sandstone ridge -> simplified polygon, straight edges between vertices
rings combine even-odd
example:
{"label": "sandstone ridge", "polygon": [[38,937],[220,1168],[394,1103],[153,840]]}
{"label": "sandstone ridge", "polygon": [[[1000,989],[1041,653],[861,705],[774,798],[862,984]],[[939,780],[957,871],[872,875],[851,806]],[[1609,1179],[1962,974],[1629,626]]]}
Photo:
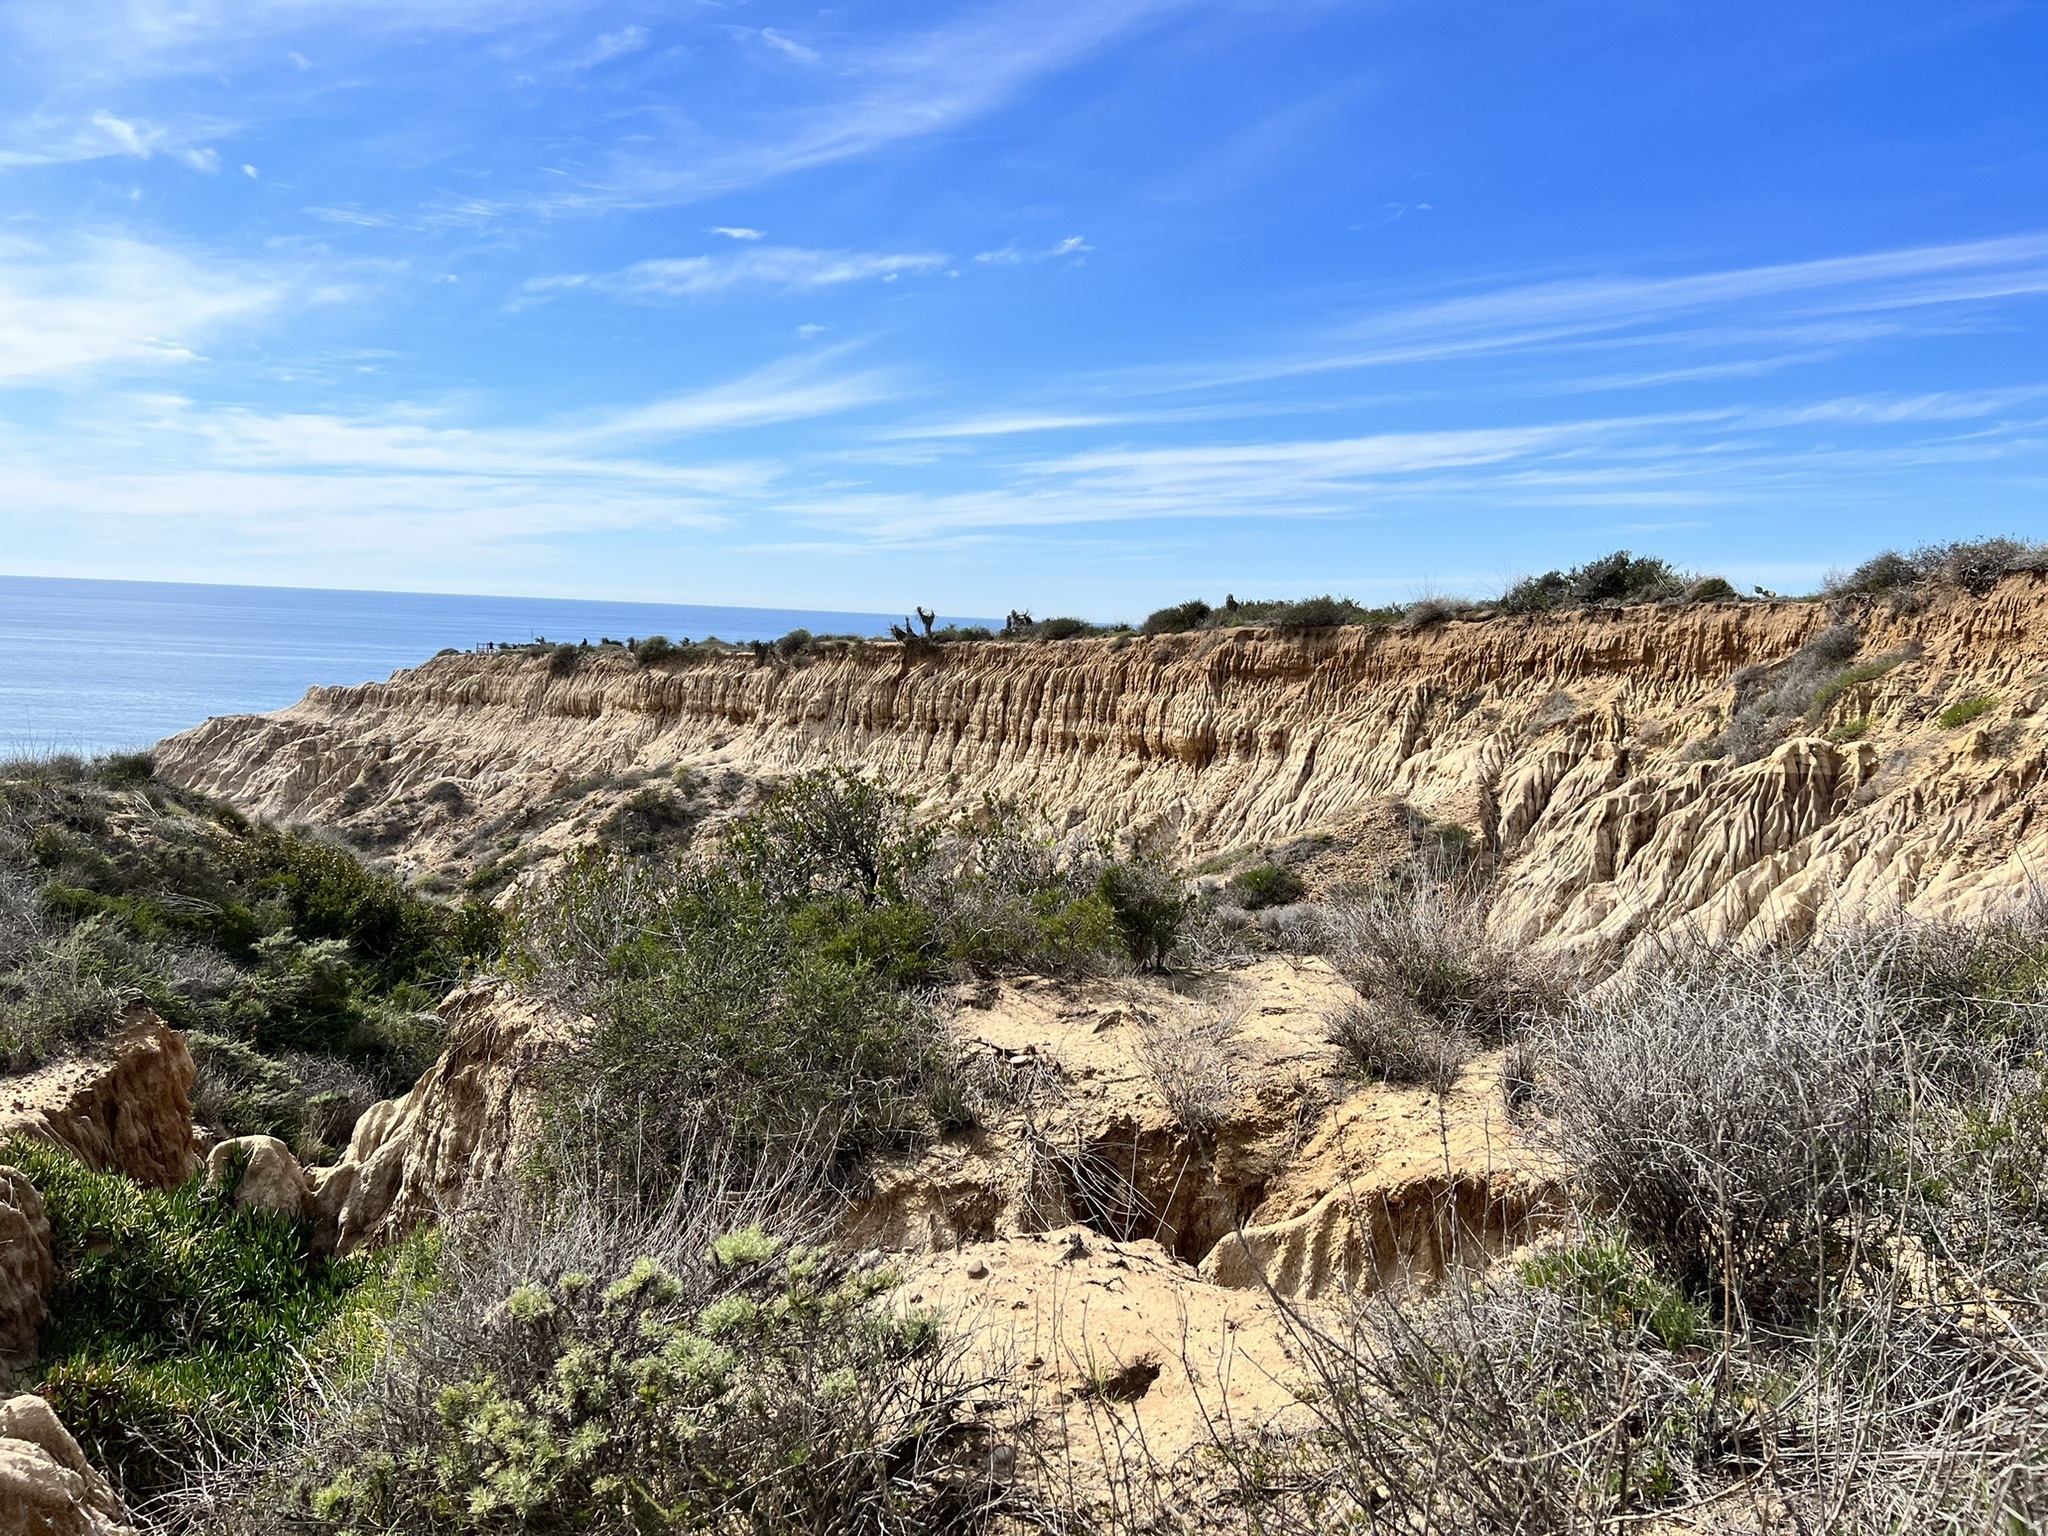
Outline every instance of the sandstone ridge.
{"label": "sandstone ridge", "polygon": [[[1023,797],[1099,830],[1151,829],[1197,857],[1340,826],[1395,801],[1469,829],[1505,866],[1494,921],[1598,971],[1676,933],[1795,939],[1865,902],[1970,916],[2025,895],[2048,850],[2034,819],[2048,757],[2048,577],[2016,574],[1980,597],[1946,591],[1915,605],[1766,602],[1622,609],[1389,630],[1233,631],[1145,639],[907,647],[879,642],[793,662],[742,654],[641,666],[621,650],[594,651],[567,677],[527,654],[446,655],[380,683],[317,690],[277,715],[219,718],[162,744],[162,772],[263,815],[346,827],[394,806],[408,808],[393,851],[414,868],[447,867],[464,829],[600,778],[676,767],[767,777],[834,762],[880,771],[936,808],[971,807],[984,792]],[[1824,630],[1851,627],[1854,656],[1887,666],[1780,728],[1772,750],[1754,762],[1707,755],[1731,715]],[[1988,701],[1967,725],[1944,725],[1943,712],[1964,701]]]}

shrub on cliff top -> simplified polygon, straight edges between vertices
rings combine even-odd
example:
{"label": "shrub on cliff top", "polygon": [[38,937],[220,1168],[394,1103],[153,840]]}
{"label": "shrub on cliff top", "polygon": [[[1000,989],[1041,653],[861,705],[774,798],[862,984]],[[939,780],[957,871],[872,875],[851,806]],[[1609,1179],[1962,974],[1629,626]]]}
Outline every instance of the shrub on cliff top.
{"label": "shrub on cliff top", "polygon": [[1572,608],[1662,601],[1687,595],[1687,583],[1667,561],[1621,550],[1565,571],[1556,570],[1519,580],[1499,599],[1501,611],[1511,614],[1530,614]]}
{"label": "shrub on cliff top", "polygon": [[2000,537],[1981,540],[1927,544],[1905,554],[1889,549],[1866,561],[1848,575],[1831,578],[1825,589],[1830,596],[1871,596],[1903,592],[1928,583],[1945,583],[1980,596],[2005,575],[2016,572],[2048,570],[2048,544]]}

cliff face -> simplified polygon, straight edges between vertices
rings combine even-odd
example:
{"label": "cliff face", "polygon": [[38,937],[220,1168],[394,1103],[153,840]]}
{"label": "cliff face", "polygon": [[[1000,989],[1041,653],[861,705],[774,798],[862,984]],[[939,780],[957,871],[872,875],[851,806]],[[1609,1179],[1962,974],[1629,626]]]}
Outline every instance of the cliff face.
{"label": "cliff face", "polygon": [[[2034,817],[2048,755],[2048,578],[2021,574],[1981,598],[1943,592],[1910,607],[1751,603],[1450,623],[1419,631],[1223,632],[1151,639],[919,648],[879,643],[793,664],[738,657],[641,667],[621,652],[594,652],[567,678],[524,655],[447,655],[379,684],[320,690],[275,716],[218,718],[161,746],[163,773],[272,817],[334,823],[385,815],[400,859],[445,864],[476,827],[549,799],[571,807],[579,785],[679,766],[758,778],[832,762],[876,770],[936,807],[968,807],[985,792],[1029,798],[1094,829],[1151,832],[1197,857],[1345,825],[1397,801],[1472,830],[1503,862],[1495,922],[1601,970],[1660,935],[1693,928],[1719,938],[1800,936],[1868,901],[1969,916],[2024,897],[2048,850]],[[1703,757],[1732,716],[1764,714],[1763,756]],[[1794,686],[1872,659],[1817,708]],[[1971,699],[1981,712],[1960,725],[1942,712]],[[1796,708],[1758,704],[1781,684]]]}

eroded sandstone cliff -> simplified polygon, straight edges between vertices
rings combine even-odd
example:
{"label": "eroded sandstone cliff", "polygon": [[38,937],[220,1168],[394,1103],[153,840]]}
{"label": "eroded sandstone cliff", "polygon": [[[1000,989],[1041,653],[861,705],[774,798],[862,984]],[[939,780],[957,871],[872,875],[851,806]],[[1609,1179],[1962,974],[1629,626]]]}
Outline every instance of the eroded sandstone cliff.
{"label": "eroded sandstone cliff", "polygon": [[[595,651],[568,677],[527,655],[451,655],[363,687],[320,689],[275,716],[219,718],[162,745],[162,772],[266,815],[347,826],[382,817],[399,860],[423,869],[477,862],[478,829],[532,826],[538,804],[557,808],[529,839],[557,848],[588,832],[610,786],[683,767],[703,781],[771,776],[830,762],[877,770],[938,808],[974,805],[984,793],[1020,796],[1102,831],[1152,830],[1197,857],[1345,825],[1396,802],[1470,829],[1504,865],[1494,921],[1598,971],[1665,935],[1795,937],[1870,901],[1967,916],[2025,896],[2048,848],[2034,818],[2048,756],[2048,577],[2015,575],[1981,598],[1947,590],[1908,604],[1735,603],[1448,623],[1418,630],[1226,631],[1163,638],[921,647],[873,644],[792,662],[739,655],[641,666],[622,651]],[[1820,706],[1771,723],[1762,757],[1709,756],[1719,735],[1830,630],[1838,651],[1847,626],[1849,652],[1836,667],[1882,658]],[[1942,722],[1964,700],[1982,712],[1963,725]]]}

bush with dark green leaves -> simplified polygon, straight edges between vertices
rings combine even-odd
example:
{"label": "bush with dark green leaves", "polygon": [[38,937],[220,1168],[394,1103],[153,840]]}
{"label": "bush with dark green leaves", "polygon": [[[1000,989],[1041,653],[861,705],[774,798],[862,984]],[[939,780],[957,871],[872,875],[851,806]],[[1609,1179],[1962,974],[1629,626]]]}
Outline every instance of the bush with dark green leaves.
{"label": "bush with dark green leaves", "polygon": [[687,864],[650,861],[599,848],[581,854],[520,913],[512,971],[594,1018],[595,1028],[556,1079],[561,1112],[598,1102],[607,1118],[599,1139],[622,1148],[649,1148],[657,1166],[683,1157],[700,1114],[715,1108],[732,1154],[757,1159],[818,1146],[842,1170],[869,1152],[931,1131],[955,1101],[949,1043],[925,997],[936,981],[1019,968],[1070,974],[1165,965],[1189,912],[1181,880],[1156,862],[1114,858],[1096,845],[1062,845],[1021,809],[994,801],[952,825],[920,820],[913,800],[863,776],[834,768],[792,777],[729,828],[711,858]]}
{"label": "bush with dark green leaves", "polygon": [[1287,905],[1300,901],[1306,893],[1306,884],[1298,874],[1284,866],[1267,863],[1246,869],[1233,876],[1225,883],[1224,893],[1230,901],[1248,910],[1254,910]]}
{"label": "bush with dark green leaves", "polygon": [[1139,629],[1142,634],[1153,635],[1182,633],[1201,627],[1213,611],[1208,603],[1200,599],[1194,599],[1154,611],[1145,620]]}
{"label": "bush with dark green leaves", "polygon": [[1499,599],[1501,611],[1511,614],[1528,614],[1583,607],[1663,601],[1687,595],[1688,584],[1667,561],[1622,550],[1567,570],[1556,570],[1519,580]]}

